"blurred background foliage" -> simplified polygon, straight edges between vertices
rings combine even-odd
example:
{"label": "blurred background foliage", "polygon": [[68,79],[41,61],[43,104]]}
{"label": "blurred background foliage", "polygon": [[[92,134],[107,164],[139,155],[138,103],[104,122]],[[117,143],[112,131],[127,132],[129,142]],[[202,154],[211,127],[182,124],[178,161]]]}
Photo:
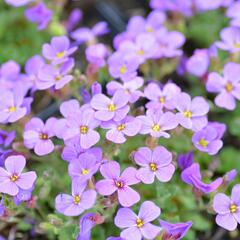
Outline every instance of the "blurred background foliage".
{"label": "blurred background foliage", "polygon": [[[60,192],[70,193],[70,179],[67,174],[67,163],[62,160],[60,155],[61,147],[57,151],[41,159],[32,153],[29,157],[31,161],[31,169],[37,170],[38,176],[37,186],[34,192],[37,202],[34,208],[26,208],[23,203],[19,208],[6,199],[9,209],[10,218],[0,222],[0,233],[6,235],[12,231],[16,232],[15,239],[47,239],[74,240],[79,230],[79,218],[70,218],[56,213],[54,207],[55,196]],[[97,1],[99,5],[94,5],[95,1],[70,1],[65,4],[56,5],[54,20],[46,31],[37,32],[35,25],[30,23],[24,18],[24,8],[13,8],[0,1],[0,64],[11,59],[23,65],[27,59],[36,54],[40,54],[42,44],[50,40],[51,36],[64,34],[64,29],[62,25],[71,9],[75,7],[81,7],[84,12],[84,25],[91,26],[93,22],[105,19],[104,12],[98,8],[103,2],[113,4],[121,14],[119,17],[123,24],[131,16],[137,14],[147,15],[150,10],[147,6],[146,1],[126,1],[117,0],[113,1]],[[174,153],[175,163],[177,154],[194,151],[195,161],[200,163],[203,170],[203,175],[208,181],[210,177],[215,178],[234,168],[240,171],[240,105],[232,112],[227,112],[218,108],[211,103],[213,96],[206,93],[203,82],[193,76],[178,76],[175,71],[176,65],[176,60],[164,60],[151,65],[153,71],[147,72],[148,66],[144,66],[147,78],[156,79],[163,82],[171,79],[193,96],[201,95],[208,97],[211,108],[210,120],[227,123],[228,128],[224,141],[225,145],[218,156],[212,157],[200,152],[194,148],[191,142],[191,133],[187,130],[174,132],[171,139],[160,139],[159,143]],[[184,239],[189,240],[197,239],[201,240],[214,239],[228,239],[229,235],[224,231],[216,227],[213,212],[210,206],[209,198],[196,199],[191,187],[180,181],[180,173],[179,168],[171,182],[162,184],[157,181],[151,185],[141,184],[135,188],[141,193],[142,200],[147,199],[153,201],[162,208],[161,218],[171,222],[192,220],[194,224],[192,228]],[[219,31],[228,24],[228,20],[224,17],[222,10],[216,10],[199,14],[187,19],[180,16],[177,21],[173,19],[167,23],[169,28],[183,32],[188,39],[183,49],[190,56],[196,48],[207,48],[219,38]],[[125,144],[120,146],[103,142],[99,143],[103,146],[105,156],[120,161],[122,169],[133,164],[131,157],[132,152],[146,144],[146,138],[142,136],[137,136],[128,140]],[[119,234],[119,230],[112,223],[117,206],[115,203],[108,212],[100,206],[96,206],[95,210],[105,215],[105,224],[94,227],[92,240],[105,240],[107,236]],[[221,69],[228,56],[224,53],[220,53],[220,57],[213,69],[217,70]],[[107,71],[102,70],[99,76],[99,81],[105,84],[109,77]],[[108,22],[114,34],[119,30],[119,26],[114,26],[113,22]],[[114,36],[110,34],[103,41],[108,42]],[[237,232],[233,232],[232,237],[239,236]],[[85,71],[82,64],[76,64],[82,67],[81,72]],[[215,176],[210,175],[213,168],[215,172]],[[216,238],[220,231],[222,238]],[[235,182],[240,182],[239,175]],[[100,202],[105,199],[99,196]],[[95,177],[100,180],[100,174]],[[85,60],[77,58],[79,62]],[[17,129],[20,135],[22,130]],[[81,46],[80,51],[84,51]],[[57,116],[59,112],[53,114]],[[135,206],[136,211],[139,206]]]}

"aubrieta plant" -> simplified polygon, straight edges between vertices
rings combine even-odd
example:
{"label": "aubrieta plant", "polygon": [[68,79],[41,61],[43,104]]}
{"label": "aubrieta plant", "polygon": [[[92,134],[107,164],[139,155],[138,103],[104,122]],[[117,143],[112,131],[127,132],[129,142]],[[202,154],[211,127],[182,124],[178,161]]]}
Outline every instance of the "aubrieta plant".
{"label": "aubrieta plant", "polygon": [[[144,16],[131,15],[124,31],[114,36],[112,46],[105,44],[111,30],[107,23],[102,21],[88,27],[79,25],[85,12],[77,8],[72,11],[67,21],[62,22],[58,18],[60,9],[54,1],[16,0],[5,0],[6,4],[25,11],[23,18],[33,23],[35,31],[46,31],[50,36],[49,41],[42,43],[42,50],[35,55],[29,56],[23,67],[14,60],[1,62],[0,71],[0,228],[0,239],[119,240],[130,240],[227,239],[230,235],[239,239],[237,228],[240,223],[239,147],[240,127],[240,0],[178,0],[174,1],[152,0],[148,4],[152,10]],[[55,31],[56,26],[62,31]]]}

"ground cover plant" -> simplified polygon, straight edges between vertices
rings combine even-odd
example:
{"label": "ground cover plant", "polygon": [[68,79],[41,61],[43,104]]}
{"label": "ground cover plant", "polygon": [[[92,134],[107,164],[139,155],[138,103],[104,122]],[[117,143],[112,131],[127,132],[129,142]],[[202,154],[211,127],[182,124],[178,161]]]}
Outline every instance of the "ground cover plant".
{"label": "ground cover plant", "polygon": [[130,1],[126,3],[115,0],[109,1],[5,0],[0,3],[0,164],[0,239],[99,240],[158,240],[197,239],[201,240],[240,239],[238,227],[240,220],[240,150],[240,0],[226,0],[173,0]]}

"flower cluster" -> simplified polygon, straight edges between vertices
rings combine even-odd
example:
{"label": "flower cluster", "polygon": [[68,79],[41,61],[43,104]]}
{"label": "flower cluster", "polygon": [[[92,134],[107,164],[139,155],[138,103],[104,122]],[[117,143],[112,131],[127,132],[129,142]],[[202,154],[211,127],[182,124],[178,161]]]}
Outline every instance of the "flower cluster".
{"label": "flower cluster", "polygon": [[[42,46],[42,53],[29,58],[22,72],[20,65],[11,60],[0,66],[0,88],[2,92],[0,99],[0,123],[5,126],[0,131],[0,217],[7,207],[4,199],[13,198],[16,205],[31,201],[37,175],[34,171],[22,172],[26,164],[25,155],[40,162],[51,156],[62,159],[69,170],[65,170],[69,184],[70,194],[56,192],[55,205],[56,212],[67,216],[80,216],[80,230],[75,239],[80,240],[90,240],[92,228],[113,219],[115,226],[119,228],[119,237],[109,237],[108,240],[118,239],[129,240],[155,239],[174,240],[182,239],[195,222],[181,217],[178,223],[172,223],[172,219],[158,219],[162,211],[164,218],[168,218],[164,206],[159,207],[160,202],[157,198],[145,200],[144,192],[150,185],[165,189],[175,178],[189,185],[198,201],[203,195],[214,197],[213,208],[217,214],[215,223],[228,230],[235,230],[240,222],[240,185],[234,185],[231,198],[222,193],[237,174],[235,169],[228,169],[225,175],[215,178],[214,172],[216,168],[213,163],[209,168],[210,174],[200,170],[206,165],[201,165],[200,157],[208,159],[222,150],[227,124],[215,121],[210,113],[215,106],[208,95],[188,94],[184,86],[167,75],[160,84],[158,77],[151,77],[152,65],[167,62],[173,63],[179,75],[191,75],[199,79],[208,92],[218,94],[214,100],[215,105],[226,110],[234,110],[240,97],[240,65],[232,60],[223,65],[223,73],[214,68],[213,61],[219,58],[218,53],[219,49],[226,51],[232,56],[240,51],[240,26],[239,1],[233,2],[224,0],[210,1],[193,0],[179,1],[150,0],[150,5],[153,9],[147,17],[137,16],[131,17],[124,32],[117,34],[113,39],[114,51],[97,38],[110,32],[106,22],[99,22],[91,28],[82,27],[74,29],[83,16],[79,9],[72,12],[68,22],[65,26],[69,36],[56,36]],[[190,17],[196,13],[221,8],[228,8],[225,15],[231,19],[230,26],[220,31],[221,41],[217,41],[208,48],[196,49],[190,57],[184,54],[183,46],[187,40],[182,32],[168,28],[167,19],[172,12]],[[52,16],[52,11],[46,8],[44,2],[39,2],[25,10],[26,19],[38,24],[38,30],[45,29]],[[60,110],[49,117],[43,117],[35,112],[39,107],[32,104],[39,92],[49,96],[51,100],[57,102]],[[78,71],[74,54],[85,47],[86,74]],[[128,159],[119,160],[120,155],[127,155],[125,147],[131,140],[136,146],[130,150],[130,165]],[[16,7],[30,4],[30,0],[4,0],[9,4]],[[184,140],[183,136],[187,136],[188,142],[180,151],[176,143]],[[101,80],[101,75],[109,81],[105,84]],[[60,189],[64,192],[69,192],[63,185]],[[136,206],[140,207],[139,212],[135,213]],[[20,127],[13,130],[18,123]]]}

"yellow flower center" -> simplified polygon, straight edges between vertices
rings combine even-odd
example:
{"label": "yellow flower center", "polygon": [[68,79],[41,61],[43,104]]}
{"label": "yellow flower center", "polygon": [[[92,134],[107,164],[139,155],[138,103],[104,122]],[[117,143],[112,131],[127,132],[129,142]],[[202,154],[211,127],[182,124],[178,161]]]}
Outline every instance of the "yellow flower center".
{"label": "yellow flower center", "polygon": [[150,169],[154,172],[157,171],[157,165],[154,163],[150,163],[149,165]]}
{"label": "yellow flower center", "polygon": [[125,129],[125,125],[124,124],[120,124],[119,126],[118,124],[117,130],[120,131],[124,130]]}
{"label": "yellow flower center", "polygon": [[74,204],[77,204],[75,205],[79,204],[81,199],[79,195],[75,195],[74,198]]}
{"label": "yellow flower center", "polygon": [[113,104],[109,104],[108,107],[108,111],[110,112],[114,112],[116,110],[116,106]]}
{"label": "yellow flower center", "polygon": [[121,66],[119,71],[120,71],[121,74],[125,74],[127,70],[126,66],[124,65],[122,66]]}
{"label": "yellow flower center", "polygon": [[144,50],[140,49],[136,51],[136,54],[142,56],[145,54]]}
{"label": "yellow flower center", "polygon": [[237,205],[233,204],[231,204],[229,209],[231,213],[236,213],[237,211]]}
{"label": "yellow flower center", "polygon": [[198,143],[199,143],[199,145],[205,148],[208,146],[208,141],[207,141],[203,138],[201,138]]}
{"label": "yellow flower center", "polygon": [[12,112],[16,111],[17,108],[14,106],[12,106],[8,108],[8,112]]}
{"label": "yellow flower center", "polygon": [[156,132],[158,132],[162,129],[161,128],[159,124],[155,124],[152,126],[152,130]]}
{"label": "yellow flower center", "polygon": [[122,181],[115,181],[115,184],[117,188],[123,188],[124,185]]}
{"label": "yellow flower center", "polygon": [[62,58],[63,57],[65,53],[63,52],[59,52],[56,54],[57,58]]}
{"label": "yellow flower center", "polygon": [[160,97],[159,100],[160,103],[164,103],[165,101],[165,97]]}
{"label": "yellow flower center", "polygon": [[12,182],[16,182],[19,178],[19,176],[15,174],[13,174],[10,178],[10,179]]}
{"label": "yellow flower center", "polygon": [[55,78],[56,81],[58,81],[62,79],[62,76],[61,75],[57,75]]}
{"label": "yellow flower center", "polygon": [[139,218],[136,220],[136,226],[139,228],[141,228],[144,224],[143,220]]}
{"label": "yellow flower center", "polygon": [[86,125],[82,125],[81,127],[80,125],[80,133],[83,134],[87,134],[88,130],[88,127]]}
{"label": "yellow flower center", "polygon": [[40,139],[45,140],[49,139],[48,134],[42,133],[40,133],[39,136]]}
{"label": "yellow flower center", "polygon": [[240,48],[240,42],[238,42],[234,44],[234,47],[239,48]]}
{"label": "yellow flower center", "polygon": [[233,85],[232,84],[228,82],[225,86],[225,88],[227,92],[231,92],[233,89]]}
{"label": "yellow flower center", "polygon": [[184,111],[184,113],[183,113],[186,118],[192,118],[192,112],[190,111]]}
{"label": "yellow flower center", "polygon": [[154,31],[152,27],[146,27],[146,31],[149,33],[152,33]]}
{"label": "yellow flower center", "polygon": [[87,175],[89,172],[89,170],[87,169],[82,169],[81,174],[83,175]]}

